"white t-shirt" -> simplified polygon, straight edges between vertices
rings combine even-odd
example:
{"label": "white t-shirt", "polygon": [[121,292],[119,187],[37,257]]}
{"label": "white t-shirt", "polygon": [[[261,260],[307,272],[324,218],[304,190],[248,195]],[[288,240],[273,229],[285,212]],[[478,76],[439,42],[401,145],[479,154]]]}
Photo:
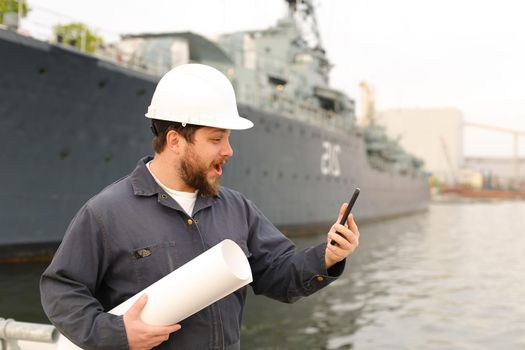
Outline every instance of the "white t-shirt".
{"label": "white t-shirt", "polygon": [[150,161],[146,165],[151,174],[154,179],[164,191],[174,199],[186,212],[190,216],[192,216],[193,209],[196,201],[198,191],[192,192],[194,193],[189,192],[185,192],[179,191],[169,188],[162,183],[152,172],[150,168]]}

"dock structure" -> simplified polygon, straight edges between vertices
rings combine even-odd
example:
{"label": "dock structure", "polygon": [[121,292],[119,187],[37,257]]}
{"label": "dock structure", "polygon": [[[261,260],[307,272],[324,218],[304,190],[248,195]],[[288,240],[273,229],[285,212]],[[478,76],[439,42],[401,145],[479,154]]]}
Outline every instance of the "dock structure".
{"label": "dock structure", "polygon": [[54,326],[50,325],[34,323],[19,322],[12,319],[8,319],[0,318],[0,350],[27,350],[38,349],[47,350],[56,349],[59,332]]}

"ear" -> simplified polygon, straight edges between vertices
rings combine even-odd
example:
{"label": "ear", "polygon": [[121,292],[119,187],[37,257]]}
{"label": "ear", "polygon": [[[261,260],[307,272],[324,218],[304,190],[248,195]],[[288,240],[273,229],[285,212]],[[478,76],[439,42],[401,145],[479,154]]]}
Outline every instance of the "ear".
{"label": "ear", "polygon": [[179,133],[178,133],[174,130],[170,130],[166,135],[166,148],[178,154],[180,151],[182,144],[183,139]]}

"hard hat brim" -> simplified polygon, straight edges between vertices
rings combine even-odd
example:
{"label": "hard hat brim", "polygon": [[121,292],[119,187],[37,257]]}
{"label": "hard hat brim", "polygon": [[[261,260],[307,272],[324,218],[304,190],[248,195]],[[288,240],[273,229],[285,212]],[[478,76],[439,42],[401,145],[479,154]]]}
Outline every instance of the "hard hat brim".
{"label": "hard hat brim", "polygon": [[240,116],[237,116],[233,118],[224,119],[220,119],[212,117],[200,116],[202,117],[195,117],[195,116],[183,118],[180,117],[174,118],[171,116],[163,116],[158,113],[153,113],[150,111],[144,115],[148,118],[160,120],[178,122],[184,124],[188,124],[204,126],[218,128],[222,129],[239,130],[243,130],[251,128],[254,126],[254,123],[248,119]]}

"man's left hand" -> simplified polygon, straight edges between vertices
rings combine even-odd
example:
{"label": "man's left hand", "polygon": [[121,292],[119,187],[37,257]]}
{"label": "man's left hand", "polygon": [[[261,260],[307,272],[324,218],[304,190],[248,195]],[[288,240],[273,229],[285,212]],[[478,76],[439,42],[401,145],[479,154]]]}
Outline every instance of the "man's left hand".
{"label": "man's left hand", "polygon": [[[341,207],[337,221],[331,228],[327,235],[327,244],[325,252],[325,264],[327,269],[328,269],[338,262],[342,261],[356,249],[359,243],[359,231],[351,213],[349,216],[347,222],[348,227],[340,224],[343,215],[348,203],[344,203]],[[329,244],[332,240],[336,243],[335,245]]]}

